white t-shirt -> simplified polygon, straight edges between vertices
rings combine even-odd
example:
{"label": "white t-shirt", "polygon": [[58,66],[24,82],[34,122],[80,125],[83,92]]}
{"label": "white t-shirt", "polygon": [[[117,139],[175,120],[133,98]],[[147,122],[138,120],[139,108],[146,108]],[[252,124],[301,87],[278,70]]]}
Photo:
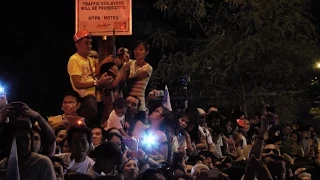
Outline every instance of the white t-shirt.
{"label": "white t-shirt", "polygon": [[113,111],[111,112],[107,121],[107,125],[106,130],[113,128],[119,129],[123,129],[123,127],[125,116],[119,117],[120,116],[116,115],[115,110],[111,110]]}
{"label": "white t-shirt", "polygon": [[95,163],[96,162],[87,156],[83,162],[80,162],[76,163],[73,158],[73,160],[71,160],[71,153],[64,153],[60,154],[54,155],[61,158],[65,164],[69,166],[67,169],[73,171],[71,172],[76,172],[84,174],[87,174],[88,171]]}

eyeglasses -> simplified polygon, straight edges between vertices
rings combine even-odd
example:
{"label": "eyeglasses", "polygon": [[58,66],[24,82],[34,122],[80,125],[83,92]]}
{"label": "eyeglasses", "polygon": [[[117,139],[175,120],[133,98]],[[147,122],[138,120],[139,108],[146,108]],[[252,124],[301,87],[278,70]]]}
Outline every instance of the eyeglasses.
{"label": "eyeglasses", "polygon": [[90,55],[89,57],[96,59],[100,58],[98,56]]}
{"label": "eyeglasses", "polygon": [[162,112],[160,110],[156,110],[153,112],[156,112],[160,114],[160,116],[163,116]]}
{"label": "eyeglasses", "polygon": [[267,148],[269,149],[265,149],[264,148],[263,153],[269,154],[267,153],[273,152],[275,154],[280,154],[279,150],[275,149]]}

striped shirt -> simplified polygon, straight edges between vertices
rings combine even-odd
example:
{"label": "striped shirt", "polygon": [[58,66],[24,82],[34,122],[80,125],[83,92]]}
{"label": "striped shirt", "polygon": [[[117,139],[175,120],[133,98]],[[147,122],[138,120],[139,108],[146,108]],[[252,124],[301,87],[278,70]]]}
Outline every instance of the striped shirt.
{"label": "striped shirt", "polygon": [[136,64],[136,60],[130,60],[130,73],[129,78],[133,76],[140,71],[144,71],[148,73],[149,76],[143,79],[135,81],[132,86],[129,93],[130,96],[134,96],[138,97],[141,103],[139,110],[140,111],[146,111],[145,95],[145,91],[152,73],[153,69],[151,65],[147,63],[141,67],[137,66]]}

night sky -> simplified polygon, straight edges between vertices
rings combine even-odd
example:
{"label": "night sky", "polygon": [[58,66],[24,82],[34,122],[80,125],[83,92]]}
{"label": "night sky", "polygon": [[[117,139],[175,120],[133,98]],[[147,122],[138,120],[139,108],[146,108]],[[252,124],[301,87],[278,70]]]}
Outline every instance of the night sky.
{"label": "night sky", "polygon": [[[63,95],[67,91],[71,89],[66,68],[69,57],[76,51],[72,38],[74,33],[75,21],[75,0],[38,1],[31,1],[19,0],[17,1],[5,1],[1,3],[2,24],[2,47],[5,48],[1,51],[0,74],[0,84],[6,87],[9,101],[15,101],[20,100],[26,102],[32,108],[39,111],[45,116],[59,114]],[[320,0],[313,0],[313,15],[320,21]],[[132,49],[133,42],[127,42],[122,40],[121,44]],[[148,2],[145,0],[133,0],[133,3],[143,3]],[[151,64],[155,65],[160,58],[154,57]],[[97,44],[93,44],[93,49],[97,49]],[[134,34],[139,32],[132,31]],[[135,8],[133,12],[135,15]],[[135,16],[133,20],[135,23]]]}

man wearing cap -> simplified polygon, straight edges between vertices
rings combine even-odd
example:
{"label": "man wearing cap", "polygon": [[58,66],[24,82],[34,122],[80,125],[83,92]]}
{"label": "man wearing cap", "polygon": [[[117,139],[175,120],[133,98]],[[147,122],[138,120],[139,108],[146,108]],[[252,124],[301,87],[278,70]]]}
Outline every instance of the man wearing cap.
{"label": "man wearing cap", "polygon": [[82,106],[86,106],[83,109],[85,114],[79,113],[87,119],[92,119],[97,118],[98,113],[97,102],[101,102],[101,98],[97,89],[98,86],[104,86],[109,84],[113,77],[107,75],[107,73],[103,74],[98,80],[95,76],[96,63],[94,59],[88,57],[90,53],[92,47],[92,43],[91,34],[86,30],[79,30],[73,37],[77,51],[76,53],[71,56],[68,62],[68,66],[67,68],[70,79],[71,84],[74,90],[80,94],[84,99]]}

